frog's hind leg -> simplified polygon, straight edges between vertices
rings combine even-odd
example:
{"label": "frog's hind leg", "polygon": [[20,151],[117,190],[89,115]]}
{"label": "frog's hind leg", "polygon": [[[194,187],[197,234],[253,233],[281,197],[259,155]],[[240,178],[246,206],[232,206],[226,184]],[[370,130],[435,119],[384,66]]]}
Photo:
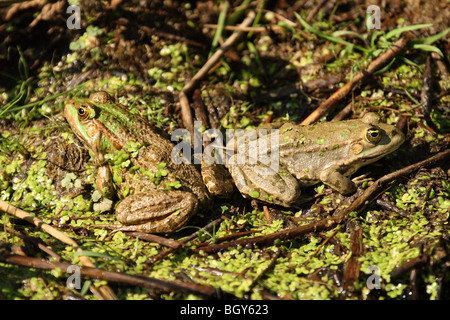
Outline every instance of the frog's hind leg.
{"label": "frog's hind leg", "polygon": [[[263,165],[262,163],[254,164],[234,164],[230,160],[228,167],[238,189],[244,196],[257,199],[265,202],[277,204],[285,206],[294,203],[301,193],[299,184],[296,178],[280,165],[275,168],[270,166]],[[233,160],[234,155],[229,159]]]}
{"label": "frog's hind leg", "polygon": [[197,212],[198,202],[197,197],[193,194],[189,192],[174,190],[165,191],[161,190],[152,190],[152,192],[137,193],[129,196],[120,202],[116,209],[116,219],[125,226],[118,228],[122,231],[138,231],[148,233],[170,233],[175,231],[182,227]]}

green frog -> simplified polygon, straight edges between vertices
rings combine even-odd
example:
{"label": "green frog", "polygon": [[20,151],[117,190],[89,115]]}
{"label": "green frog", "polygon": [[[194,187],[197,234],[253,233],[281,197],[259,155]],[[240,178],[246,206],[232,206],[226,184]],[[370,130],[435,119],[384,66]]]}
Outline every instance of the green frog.
{"label": "green frog", "polygon": [[[374,162],[398,148],[404,140],[404,135],[394,127],[380,122],[377,114],[369,113],[361,119],[302,126],[291,123],[269,125],[266,129],[277,129],[277,134],[260,135],[250,139],[257,142],[257,150],[238,137],[237,144],[246,146],[254,161],[240,162],[237,155],[232,155],[226,165],[229,172],[217,164],[205,165],[203,160],[200,171],[195,165],[186,163],[175,164],[171,157],[174,146],[168,134],[153,125],[137,114],[118,104],[105,92],[93,93],[89,99],[79,99],[68,101],[64,109],[65,116],[75,134],[89,147],[97,162],[97,188],[107,196],[117,192],[121,200],[115,209],[120,230],[154,233],[168,233],[178,230],[198,211],[208,210],[212,203],[211,196],[229,197],[234,189],[234,182],[242,194],[263,201],[286,206],[293,205],[300,195],[300,187],[305,187],[321,181],[345,195],[356,190],[356,185],[349,177],[360,167]],[[128,155],[130,162],[120,167],[112,166],[111,155],[121,151]],[[227,149],[233,148],[233,143],[228,143]],[[275,154],[276,162],[272,161]]]}
{"label": "green frog", "polygon": [[[168,135],[139,115],[131,112],[125,107],[114,102],[111,96],[105,92],[98,92],[91,95],[89,99],[75,99],[66,102],[64,112],[66,118],[72,130],[91,150],[97,163],[97,188],[106,195],[117,193],[121,199],[116,208],[116,217],[119,222],[118,229],[125,231],[139,231],[149,233],[169,233],[177,230],[184,225],[196,212],[208,210],[212,203],[211,196],[206,187],[199,169],[192,164],[174,164],[171,158],[171,153],[174,147]],[[113,169],[111,156],[120,151],[126,153],[129,162],[125,162],[123,166],[115,166]]]}
{"label": "green frog", "polygon": [[357,184],[349,178],[361,167],[372,163],[397,149],[405,140],[404,134],[394,126],[380,122],[378,115],[374,113],[367,113],[360,119],[332,122],[319,123],[308,126],[304,126],[293,123],[275,124],[264,127],[264,133],[260,128],[256,135],[251,136],[241,135],[230,141],[227,145],[227,149],[236,151],[237,147],[245,146],[241,151],[241,159],[235,151],[226,164],[240,193],[247,197],[288,207],[294,204],[301,194],[300,188],[313,185],[320,181],[345,195],[355,192]]}

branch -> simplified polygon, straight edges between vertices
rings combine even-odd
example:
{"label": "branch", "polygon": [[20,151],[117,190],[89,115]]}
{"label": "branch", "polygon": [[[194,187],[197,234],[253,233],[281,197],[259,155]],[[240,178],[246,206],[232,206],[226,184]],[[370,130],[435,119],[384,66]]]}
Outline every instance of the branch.
{"label": "branch", "polygon": [[367,77],[371,75],[376,71],[385,66],[396,56],[403,50],[411,39],[411,36],[407,35],[402,37],[390,48],[376,59],[370,63],[367,69],[357,74],[341,88],[332,95],[321,105],[304,120],[301,124],[304,125],[308,125],[318,120],[322,117],[330,113],[338,103],[344,99],[353,89],[358,83],[364,81]]}
{"label": "branch", "polygon": [[[217,298],[221,297],[219,290],[214,287],[210,286],[184,282],[180,281],[175,281],[165,280],[141,276],[136,276],[123,273],[110,271],[92,267],[80,267],[80,275],[85,277],[109,281],[153,289],[159,289],[167,291],[175,291],[185,293],[190,293],[207,298]],[[12,264],[31,268],[35,268],[45,270],[52,270],[58,268],[67,274],[67,270],[71,265],[65,262],[54,262],[46,260],[13,254],[7,254],[0,252],[0,261],[4,263]]]}
{"label": "branch", "polygon": [[[189,104],[188,96],[193,90],[201,79],[206,76],[208,72],[222,57],[236,42],[243,33],[242,29],[238,29],[233,33],[213,55],[208,60],[204,65],[194,76],[189,82],[187,82],[179,94],[179,98],[181,109],[182,114],[182,118],[184,126],[189,132],[193,133],[193,120],[191,110]],[[239,27],[239,28],[243,28],[247,27],[251,24],[255,17],[255,13],[252,11],[250,11],[245,19]]]}
{"label": "branch", "polygon": [[[0,200],[0,210],[4,211],[16,217],[24,220],[32,224],[46,232],[55,238],[73,247],[75,251],[83,251],[83,249],[79,246],[77,242],[60,231],[49,225],[45,223],[40,219],[31,215],[28,213],[9,204],[4,201]],[[107,286],[102,286],[98,289],[100,289],[104,297],[111,300],[117,300],[117,299],[113,291]],[[80,260],[84,266],[91,267],[95,266],[87,256],[79,256]]]}

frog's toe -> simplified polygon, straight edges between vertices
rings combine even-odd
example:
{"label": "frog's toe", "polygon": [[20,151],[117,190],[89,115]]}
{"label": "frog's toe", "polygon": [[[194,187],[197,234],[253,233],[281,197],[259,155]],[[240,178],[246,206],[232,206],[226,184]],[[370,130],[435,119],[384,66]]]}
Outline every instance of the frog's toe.
{"label": "frog's toe", "polygon": [[373,182],[374,180],[373,178],[369,177],[368,177],[370,173],[365,173],[365,174],[358,176],[352,179],[353,182],[358,186],[362,185],[365,182]]}

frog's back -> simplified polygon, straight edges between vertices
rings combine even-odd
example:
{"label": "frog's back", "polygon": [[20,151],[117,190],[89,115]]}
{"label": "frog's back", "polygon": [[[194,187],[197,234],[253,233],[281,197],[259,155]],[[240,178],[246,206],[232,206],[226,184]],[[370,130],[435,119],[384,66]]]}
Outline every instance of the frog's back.
{"label": "frog's back", "polygon": [[208,193],[202,179],[199,166],[195,165],[191,158],[189,163],[174,163],[172,157],[172,153],[175,147],[174,143],[170,141],[170,136],[165,132],[149,123],[145,123],[139,128],[142,133],[140,142],[144,143],[146,145],[145,152],[146,154],[145,158],[155,166],[161,163],[166,163],[165,169],[168,173],[168,177],[170,175],[176,178],[182,184],[181,190],[190,191],[198,197],[200,206],[206,203],[208,205],[209,200]]}

